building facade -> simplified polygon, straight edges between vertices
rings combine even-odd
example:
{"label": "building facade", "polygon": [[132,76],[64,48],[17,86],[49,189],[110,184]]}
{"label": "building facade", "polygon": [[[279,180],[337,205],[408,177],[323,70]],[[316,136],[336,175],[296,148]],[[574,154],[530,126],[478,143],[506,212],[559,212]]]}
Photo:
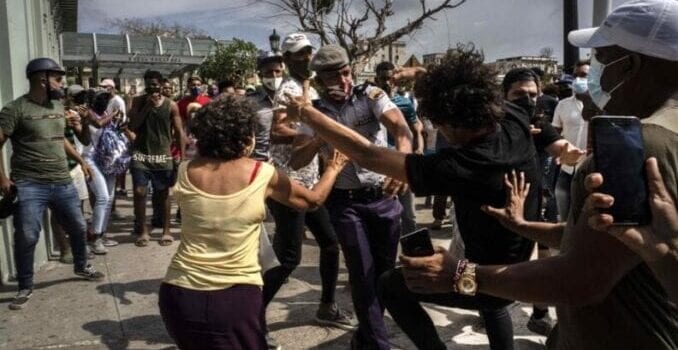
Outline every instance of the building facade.
{"label": "building facade", "polygon": [[556,76],[560,75],[560,70],[557,59],[552,57],[530,56],[518,56],[499,59],[492,63],[498,71],[498,76],[502,79],[509,70],[516,68],[529,68],[538,67],[543,70],[546,76]]}
{"label": "building facade", "polygon": [[380,63],[387,60],[397,66],[404,66],[409,57],[406,50],[406,43],[398,41],[382,48],[373,55],[367,63],[356,76],[357,82],[373,81],[376,76],[375,68]]}

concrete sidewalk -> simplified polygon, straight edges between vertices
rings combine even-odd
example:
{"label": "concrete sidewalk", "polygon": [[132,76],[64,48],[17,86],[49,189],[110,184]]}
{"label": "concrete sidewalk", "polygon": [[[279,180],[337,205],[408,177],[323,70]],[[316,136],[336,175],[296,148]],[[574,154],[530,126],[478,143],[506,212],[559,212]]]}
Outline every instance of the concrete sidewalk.
{"label": "concrete sidewalk", "polygon": [[[73,275],[71,266],[52,261],[35,274],[36,288],[33,296],[24,310],[11,312],[7,307],[16,291],[14,286],[0,286],[0,349],[176,349],[166,332],[158,311],[157,291],[178,242],[168,247],[161,247],[158,243],[160,229],[154,231],[154,240],[145,248],[136,247],[131,233],[133,220],[131,199],[118,200],[118,211],[124,215],[120,220],[113,220],[110,229],[112,236],[120,242],[119,246],[110,248],[109,255],[95,257],[92,263],[106,274],[106,279],[99,283],[83,281]],[[313,320],[320,296],[320,279],[317,267],[319,252],[314,240],[304,240],[302,263],[268,308],[267,318],[271,334],[286,349],[348,349],[351,333],[342,330],[317,326]],[[489,348],[478,312],[429,305],[428,309],[438,327],[438,332],[451,349],[475,350]],[[545,338],[532,333],[525,328],[532,306],[517,303],[511,307],[516,339],[516,350],[542,349]],[[337,301],[343,308],[352,309],[347,284],[347,273],[342,261],[337,290]],[[397,349],[414,349],[413,345],[387,315],[387,323],[393,347]],[[449,225],[434,233],[438,244],[449,245],[453,229]],[[425,224],[432,221],[429,209],[423,209],[423,199],[418,199],[418,222]],[[269,232],[275,232],[273,225],[267,222]],[[178,225],[173,225],[173,231],[178,238]]]}

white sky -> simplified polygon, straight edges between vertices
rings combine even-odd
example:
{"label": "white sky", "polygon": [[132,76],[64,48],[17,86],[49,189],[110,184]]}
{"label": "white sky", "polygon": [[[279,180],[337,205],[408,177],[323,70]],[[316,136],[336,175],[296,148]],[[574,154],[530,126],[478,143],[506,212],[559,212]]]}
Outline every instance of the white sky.
{"label": "white sky", "polygon": [[[415,54],[420,58],[422,54],[443,51],[459,42],[473,42],[485,52],[488,62],[498,58],[522,55],[537,55],[542,47],[552,47],[557,58],[562,62],[562,28],[562,0],[468,0],[461,6],[438,15],[435,21],[430,21],[412,36],[404,38],[409,54]],[[136,17],[148,19],[158,18],[168,23],[190,24],[206,31],[214,37],[224,39],[235,37],[251,41],[261,48],[268,49],[268,36],[274,27],[282,35],[294,31],[295,18],[281,17],[271,18],[275,9],[259,0],[199,0],[187,1],[165,0],[80,0],[79,5],[78,31],[83,32],[116,32],[111,28],[106,28],[105,19],[110,18]],[[420,9],[419,1],[410,0],[394,0],[395,14],[387,24],[387,28],[394,29],[411,18],[416,18]],[[579,23],[581,28],[590,27],[593,0],[579,0]],[[613,0],[614,7],[628,0]],[[431,7],[441,0],[431,0]]]}

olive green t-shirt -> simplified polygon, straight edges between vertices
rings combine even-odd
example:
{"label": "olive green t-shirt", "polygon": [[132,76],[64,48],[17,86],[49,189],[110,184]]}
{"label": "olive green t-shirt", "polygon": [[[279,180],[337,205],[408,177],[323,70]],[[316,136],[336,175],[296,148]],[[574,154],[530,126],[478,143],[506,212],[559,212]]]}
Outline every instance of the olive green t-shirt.
{"label": "olive green t-shirt", "polygon": [[21,180],[32,180],[45,183],[66,183],[72,181],[69,172],[66,154],[64,148],[64,134],[65,128],[64,107],[61,102],[52,100],[46,105],[37,104],[24,95],[6,105],[0,112],[0,130],[11,139],[13,152],[11,158],[11,174],[10,178],[14,181]]}
{"label": "olive green t-shirt", "polygon": [[165,98],[162,104],[157,107],[148,102],[141,108],[140,117],[145,119],[136,131],[137,136],[132,146],[132,158],[131,167],[148,170],[172,170],[174,165],[170,150],[172,140],[171,107],[171,99]]}
{"label": "olive green t-shirt", "polygon": [[[625,275],[601,303],[581,307],[557,306],[558,325],[550,335],[547,344],[548,350],[598,350],[602,349],[629,350],[661,350],[678,349],[678,307],[668,299],[667,294],[646,264],[640,264]],[[674,200],[678,199],[678,189],[676,183],[678,176],[678,100],[675,100],[649,118],[642,120],[642,130],[646,157],[655,157],[667,188]],[[590,157],[578,170],[573,179],[571,214],[565,233],[563,251],[567,250],[567,236],[577,219],[586,197],[584,186],[584,178],[595,169]]]}

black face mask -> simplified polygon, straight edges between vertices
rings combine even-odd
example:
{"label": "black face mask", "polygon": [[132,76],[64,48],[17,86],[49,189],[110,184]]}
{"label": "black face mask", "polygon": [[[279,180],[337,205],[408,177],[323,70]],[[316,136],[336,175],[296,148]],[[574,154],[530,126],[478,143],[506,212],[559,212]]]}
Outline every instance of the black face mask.
{"label": "black face mask", "polygon": [[63,92],[61,89],[49,89],[47,93],[50,100],[59,100],[65,97],[64,93]]}
{"label": "black face mask", "polygon": [[536,104],[533,100],[533,99],[526,95],[524,96],[519,98],[512,101],[510,102],[512,102],[525,110],[530,118],[534,117],[536,109]]}
{"label": "black face mask", "polygon": [[299,77],[303,79],[309,79],[312,75],[312,73],[309,67],[309,63],[305,61],[291,61],[288,65],[291,72],[292,72]]}

